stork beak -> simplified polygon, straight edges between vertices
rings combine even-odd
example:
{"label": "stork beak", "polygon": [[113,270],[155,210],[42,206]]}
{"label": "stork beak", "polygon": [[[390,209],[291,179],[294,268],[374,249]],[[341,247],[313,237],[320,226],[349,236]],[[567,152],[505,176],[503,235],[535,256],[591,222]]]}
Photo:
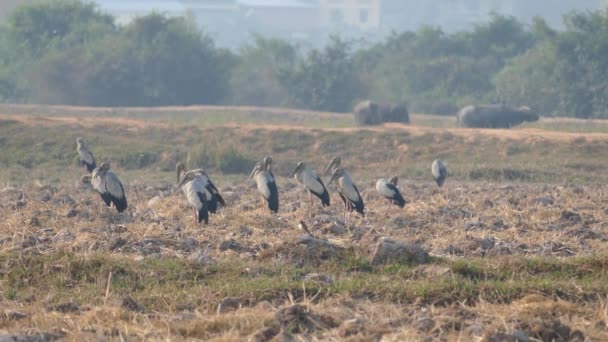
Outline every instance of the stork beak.
{"label": "stork beak", "polygon": [[338,177],[337,178],[337,174],[338,173],[334,172],[331,177],[328,183],[329,184],[330,184],[335,181]]}
{"label": "stork beak", "polygon": [[177,183],[181,182],[180,181],[182,172],[186,171],[185,170],[185,166],[182,162],[178,162],[176,166],[177,178]]}
{"label": "stork beak", "polygon": [[177,186],[179,188],[181,188],[188,179],[189,181],[189,174],[185,174],[178,183]]}
{"label": "stork beak", "polygon": [[295,168],[294,169],[291,173],[290,173],[288,177],[294,177],[294,175],[295,175],[297,171],[297,167]]}
{"label": "stork beak", "polygon": [[332,167],[335,163],[335,159],[332,159],[328,165],[326,167],[324,171],[324,175],[327,176],[329,175]]}
{"label": "stork beak", "polygon": [[258,168],[256,167],[258,166],[254,167],[249,176],[248,179],[252,179],[252,178],[257,170]]}

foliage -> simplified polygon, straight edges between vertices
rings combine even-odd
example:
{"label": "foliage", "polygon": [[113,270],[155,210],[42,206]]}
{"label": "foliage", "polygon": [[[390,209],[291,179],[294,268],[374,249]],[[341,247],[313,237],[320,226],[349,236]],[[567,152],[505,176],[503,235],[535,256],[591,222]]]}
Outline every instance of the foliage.
{"label": "foliage", "polygon": [[225,174],[246,174],[251,171],[254,163],[251,159],[246,156],[243,151],[235,146],[218,143],[214,145],[210,144],[201,144],[194,146],[188,151],[186,160],[187,164],[193,167],[209,168],[213,168],[218,170]]}
{"label": "foliage", "polygon": [[290,103],[296,106],[309,109],[342,112],[349,112],[352,108],[353,102],[363,94],[363,85],[357,74],[351,52],[352,44],[337,37],[332,37],[331,41],[322,51],[314,50],[309,52],[306,59],[300,59],[296,66],[290,69],[285,68],[280,71],[279,79],[281,83],[288,91],[290,98]]}
{"label": "foliage", "polygon": [[494,81],[497,93],[506,102],[515,105],[527,105],[533,108],[543,115],[555,115],[559,105],[559,93],[555,82],[551,82],[555,77],[554,70],[556,62],[555,50],[553,45],[549,42],[536,46],[525,53],[510,60],[504,68],[495,76]]}
{"label": "foliage", "polygon": [[278,75],[279,71],[285,69],[291,69],[295,64],[298,54],[296,48],[287,42],[279,39],[269,39],[256,35],[252,44],[246,45],[240,49],[237,63],[232,71],[231,87],[232,95],[232,103],[240,105],[273,106],[287,106],[288,92],[279,82]]}
{"label": "foliage", "polygon": [[97,38],[115,30],[114,20],[111,16],[98,11],[92,3],[87,3],[71,0],[60,0],[56,1],[30,4],[19,7],[7,18],[7,37],[19,58],[26,58],[35,59],[41,57],[50,50],[64,48],[79,45],[86,45],[94,42]]}
{"label": "foliage", "polygon": [[562,110],[572,113],[577,117],[604,116],[608,114],[608,88],[606,82],[608,78],[608,62],[605,57],[608,53],[608,12],[597,11],[592,13],[577,13],[566,17],[567,31],[556,37],[557,77]]}
{"label": "foliage", "polygon": [[608,14],[604,11],[571,14],[565,17],[566,30],[554,31],[539,17],[529,27],[512,17],[496,15],[468,30],[449,34],[436,27],[422,27],[412,32],[395,33],[382,41],[355,48],[354,42],[333,36],[323,49],[305,50],[286,41],[258,36],[235,53],[216,48],[212,39],[198,29],[190,19],[153,14],[138,18],[126,26],[116,25],[113,17],[98,10],[93,4],[70,0],[56,0],[20,6],[8,16],[0,31],[0,101],[105,106],[145,106],[231,103],[241,105],[294,107],[326,111],[349,112],[357,100],[366,98],[382,102],[407,103],[411,111],[450,115],[465,105],[480,103],[505,103],[512,106],[527,105],[543,115],[571,115],[579,117],[606,117],[608,113],[608,62],[604,57],[608,52]]}
{"label": "foliage", "polygon": [[[513,18],[494,16],[489,23],[476,26],[473,31],[447,35],[440,28],[423,27],[416,32],[407,32],[390,37],[385,43],[373,46],[366,51],[361,52],[358,61],[374,83],[371,90],[372,98],[401,102],[408,101],[414,110],[428,112],[436,108],[435,104],[439,99],[443,103],[442,108],[453,109],[473,101],[496,100],[491,81],[492,75],[501,69],[507,59],[529,48],[533,39],[531,33],[525,31],[522,25]],[[380,50],[386,52],[379,55]]]}
{"label": "foliage", "polygon": [[17,84],[25,88],[29,102],[107,106],[131,106],[186,105],[201,103],[219,104],[229,93],[229,76],[234,58],[227,52],[215,48],[212,40],[198,30],[194,24],[184,18],[168,18],[159,14],[152,14],[137,19],[125,27],[115,27],[112,17],[99,13],[92,5],[69,1],[59,1],[21,7],[9,17],[6,32],[6,43],[3,50],[14,51],[27,58],[13,58],[11,70],[20,71],[20,79],[16,81],[0,69],[1,90],[4,97],[14,98]]}

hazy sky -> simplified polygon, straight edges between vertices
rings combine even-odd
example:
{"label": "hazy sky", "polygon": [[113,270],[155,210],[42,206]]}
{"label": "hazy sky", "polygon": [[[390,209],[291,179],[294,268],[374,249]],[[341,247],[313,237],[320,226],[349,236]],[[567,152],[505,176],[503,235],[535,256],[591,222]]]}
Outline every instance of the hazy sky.
{"label": "hazy sky", "polygon": [[321,6],[326,1],[308,0],[199,0],[180,1],[176,0],[95,0],[101,8],[118,16],[120,22],[126,22],[135,15],[143,15],[153,10],[171,15],[190,15],[203,29],[214,37],[219,46],[238,47],[251,38],[253,33],[300,41],[306,44],[319,45],[325,40],[329,33],[340,33],[341,35],[355,37],[364,36],[371,40],[380,39],[393,31],[415,30],[423,25],[441,26],[446,33],[471,28],[474,24],[486,21],[492,12],[516,17],[527,23],[535,16],[542,16],[552,27],[561,28],[563,15],[574,10],[594,10],[606,5],[606,0],[396,0],[379,0],[380,5],[376,11],[373,6],[368,9],[361,8],[357,0],[343,0],[353,4],[351,9],[346,6],[339,9],[341,19],[351,13],[352,20],[364,20],[375,23],[364,28],[360,25],[351,25],[348,19],[340,21],[332,20],[337,10]]}

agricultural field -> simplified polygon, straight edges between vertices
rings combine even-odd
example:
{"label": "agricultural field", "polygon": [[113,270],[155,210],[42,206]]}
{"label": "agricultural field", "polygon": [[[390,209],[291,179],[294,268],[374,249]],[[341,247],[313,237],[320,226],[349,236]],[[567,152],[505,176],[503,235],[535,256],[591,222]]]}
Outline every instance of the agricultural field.
{"label": "agricultural field", "polygon": [[[608,141],[608,122],[549,118],[508,130],[465,129],[457,127],[454,118],[414,114],[410,125],[354,126],[351,115],[248,107],[91,108],[0,105],[0,337],[29,336],[30,340],[147,340],[288,341],[339,340],[362,341],[608,341],[608,174],[604,172]],[[308,196],[289,174],[301,159],[320,173],[330,159],[338,154],[358,185],[366,204],[366,217],[352,215],[345,226],[342,202],[331,185],[331,208],[316,207],[308,217]],[[210,218],[209,225],[194,225],[192,210],[176,185],[175,165],[179,161],[206,169],[228,204]],[[108,160],[124,184],[130,208],[123,214],[106,207],[87,181],[86,171],[77,165],[76,139],[84,136],[99,162]],[[271,154],[280,194],[280,212],[273,215],[263,206],[253,181],[246,179],[254,163]],[[399,185],[408,203],[404,209],[392,207],[374,191],[375,180],[399,175]],[[441,189],[431,179],[430,164],[437,157],[447,164],[449,177]],[[386,246],[400,246],[401,254],[388,255]],[[303,219],[309,234],[299,226]]]}

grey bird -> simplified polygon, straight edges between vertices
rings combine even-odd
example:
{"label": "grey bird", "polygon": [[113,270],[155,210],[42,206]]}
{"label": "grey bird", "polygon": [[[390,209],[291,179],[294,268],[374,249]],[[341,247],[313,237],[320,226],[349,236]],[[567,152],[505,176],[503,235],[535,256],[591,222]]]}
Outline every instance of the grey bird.
{"label": "grey bird", "polygon": [[114,173],[110,171],[110,166],[109,162],[104,162],[92,172],[91,183],[93,187],[101,196],[103,200],[108,207],[113,203],[117,211],[120,213],[126,210],[127,206],[127,200],[122,183]]}
{"label": "grey bird", "polygon": [[398,177],[394,176],[388,180],[381,178],[376,183],[376,189],[379,194],[383,197],[389,201],[389,203],[385,212],[389,210],[390,204],[394,204],[401,208],[405,206],[406,202],[399,189],[397,185]]}
{"label": "grey bird", "polygon": [[264,157],[264,164],[257,162],[248,178],[253,178],[256,182],[257,189],[267,203],[268,207],[272,212],[277,213],[279,209],[279,200],[278,191],[274,175],[272,174],[271,167],[272,159],[269,157]]}
{"label": "grey bird", "polygon": [[312,169],[308,168],[304,162],[300,161],[292,172],[291,171],[290,177],[293,177],[307,189],[309,193],[310,203],[310,213],[312,216],[312,211],[313,201],[312,196],[313,194],[320,199],[324,207],[330,205],[330,197],[325,185],[321,179]]}
{"label": "grey bird", "polygon": [[[208,207],[208,211],[212,214],[216,214],[219,205],[226,206],[226,204],[218,189],[213,183],[207,173],[202,169],[195,169],[191,171],[198,177],[201,183],[205,189],[205,197],[207,201]],[[186,166],[182,162],[178,162],[176,166],[177,176],[177,182],[179,183],[181,179],[181,174],[186,172]]]}
{"label": "grey bird", "polygon": [[202,180],[196,172],[191,170],[186,172],[181,178],[177,186],[182,189],[188,202],[193,208],[195,212],[195,222],[199,223],[203,222],[208,225],[209,220],[208,201],[206,197],[207,191]]}
{"label": "grey bird", "polygon": [[82,137],[78,137],[76,141],[77,141],[77,150],[79,157],[79,159],[81,166],[86,167],[87,171],[91,174],[96,167],[95,159],[91,151],[87,148],[84,140]]}
{"label": "grey bird", "polygon": [[364,216],[364,208],[365,208],[363,200],[358,189],[352,180],[349,174],[341,168],[335,168],[328,184],[336,181],[338,192],[344,203],[345,208],[344,217],[345,225],[346,223],[346,215],[354,210]]}
{"label": "grey bird", "polygon": [[438,186],[441,187],[444,183],[446,179],[447,175],[447,170],[445,166],[441,160],[437,159],[435,159],[432,164],[431,170],[434,178]]}
{"label": "grey bird", "polygon": [[340,166],[341,162],[341,157],[335,156],[337,157],[332,158],[332,159],[325,169],[324,172],[324,176],[327,176],[331,174],[336,169]]}

